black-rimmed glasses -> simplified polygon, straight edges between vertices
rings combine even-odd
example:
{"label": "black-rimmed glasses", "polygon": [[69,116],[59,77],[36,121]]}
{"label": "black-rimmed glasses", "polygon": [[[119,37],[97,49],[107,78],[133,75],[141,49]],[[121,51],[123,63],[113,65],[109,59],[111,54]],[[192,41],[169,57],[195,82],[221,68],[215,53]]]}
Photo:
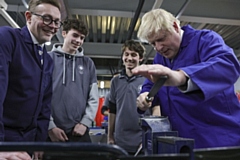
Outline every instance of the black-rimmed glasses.
{"label": "black-rimmed glasses", "polygon": [[31,12],[32,14],[38,16],[42,18],[43,22],[45,25],[49,25],[52,24],[53,21],[54,23],[56,27],[56,28],[60,28],[61,27],[63,23],[59,20],[53,20],[51,16],[46,15],[42,15]]}

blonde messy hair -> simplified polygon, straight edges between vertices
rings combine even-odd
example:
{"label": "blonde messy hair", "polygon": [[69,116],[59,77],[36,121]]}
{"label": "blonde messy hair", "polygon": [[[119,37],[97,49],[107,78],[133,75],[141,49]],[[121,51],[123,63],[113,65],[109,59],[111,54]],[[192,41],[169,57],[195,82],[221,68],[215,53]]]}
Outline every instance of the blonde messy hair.
{"label": "blonde messy hair", "polygon": [[142,16],[142,21],[137,34],[138,38],[142,41],[148,41],[150,35],[151,35],[154,33],[156,33],[161,30],[165,30],[170,32],[171,33],[174,31],[173,24],[175,21],[180,27],[180,21],[176,18],[169,12],[166,11],[162,9],[154,9],[144,14],[143,18]]}

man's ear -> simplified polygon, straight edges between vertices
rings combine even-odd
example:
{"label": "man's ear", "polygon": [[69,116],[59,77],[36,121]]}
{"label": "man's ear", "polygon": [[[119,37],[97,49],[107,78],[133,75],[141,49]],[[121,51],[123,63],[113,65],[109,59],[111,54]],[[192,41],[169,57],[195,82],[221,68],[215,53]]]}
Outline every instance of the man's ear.
{"label": "man's ear", "polygon": [[62,35],[64,39],[67,33],[66,31],[62,31]]}
{"label": "man's ear", "polygon": [[178,33],[180,32],[180,26],[175,22],[174,21],[173,26],[174,30]]}
{"label": "man's ear", "polygon": [[145,58],[140,58],[139,60],[139,64],[141,64],[144,59]]}
{"label": "man's ear", "polygon": [[27,23],[31,23],[31,19],[32,15],[30,11],[26,11],[25,14],[25,18],[27,22]]}

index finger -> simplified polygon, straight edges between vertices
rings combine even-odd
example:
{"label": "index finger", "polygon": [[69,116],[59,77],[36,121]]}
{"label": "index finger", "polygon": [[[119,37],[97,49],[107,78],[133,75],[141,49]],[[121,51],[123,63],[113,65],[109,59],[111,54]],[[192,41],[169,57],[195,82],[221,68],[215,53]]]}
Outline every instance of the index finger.
{"label": "index finger", "polygon": [[61,138],[63,141],[67,141],[68,139],[67,135],[63,132],[61,134]]}

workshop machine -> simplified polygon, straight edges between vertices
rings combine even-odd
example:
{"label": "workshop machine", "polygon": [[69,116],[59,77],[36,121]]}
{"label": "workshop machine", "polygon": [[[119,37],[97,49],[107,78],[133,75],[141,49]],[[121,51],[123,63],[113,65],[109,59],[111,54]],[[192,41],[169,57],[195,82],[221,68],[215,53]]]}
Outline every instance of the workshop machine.
{"label": "workshop machine", "polygon": [[140,124],[142,128],[142,148],[145,156],[146,155],[160,154],[183,153],[188,153],[191,160],[193,157],[194,140],[190,139],[178,137],[178,132],[176,131],[172,131],[170,121],[169,123],[168,117],[155,117],[151,116],[149,117],[145,117],[140,119]]}
{"label": "workshop machine", "polygon": [[[170,121],[169,123],[168,117],[160,116],[162,117],[145,117],[140,119],[140,124],[142,128],[143,132],[142,137],[142,142],[143,150],[145,155],[156,154],[162,154],[167,153],[165,154],[174,153],[189,153],[192,158],[192,156],[194,145],[194,141],[193,139],[189,139],[178,137],[178,132],[176,131],[172,131]],[[158,93],[159,90],[164,84],[168,78],[167,76],[161,76],[154,84],[145,99],[147,103],[152,101],[154,96]]]}

